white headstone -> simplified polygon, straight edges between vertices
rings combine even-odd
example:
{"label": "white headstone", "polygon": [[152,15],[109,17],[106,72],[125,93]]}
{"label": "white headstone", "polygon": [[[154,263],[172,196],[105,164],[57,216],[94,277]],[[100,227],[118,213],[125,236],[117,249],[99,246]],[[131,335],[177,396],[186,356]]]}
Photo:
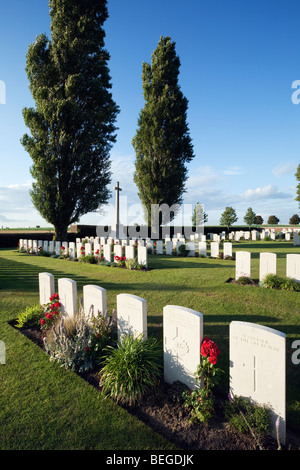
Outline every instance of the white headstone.
{"label": "white headstone", "polygon": [[6,349],[4,341],[0,340],[0,364],[6,364]]}
{"label": "white headstone", "polygon": [[61,248],[61,252],[63,255],[67,255],[69,254],[68,243],[69,242],[62,242]]}
{"label": "white headstone", "polygon": [[133,250],[135,250],[134,246],[127,245],[126,247],[125,245],[125,255],[126,259],[134,259],[135,255],[135,251]]}
{"label": "white headstone", "polygon": [[84,247],[85,249],[85,255],[87,256],[91,256],[92,254],[92,246],[90,242],[86,242],[88,243],[85,243]]}
{"label": "white headstone", "polygon": [[97,316],[99,311],[100,315],[105,315],[107,308],[107,298],[106,289],[96,285],[84,285],[83,288],[83,302],[84,314],[87,318],[91,315]]}
{"label": "white headstone", "polygon": [[151,252],[152,255],[154,250],[154,245],[152,240],[147,240],[146,245],[149,252]]}
{"label": "white headstone", "polygon": [[252,323],[235,321],[230,324],[230,392],[237,397],[245,397],[254,401],[259,404],[269,406],[272,410],[272,418],[274,435],[276,438],[275,429],[275,421],[279,416],[280,420],[279,431],[282,443],[285,443],[286,421],[286,338],[284,333],[265,326],[259,325]]}
{"label": "white headstone", "polygon": [[43,240],[43,252],[44,250],[47,254],[49,251],[49,243],[46,239],[44,242]]}
{"label": "white headstone", "polygon": [[262,252],[260,253],[259,272],[259,278],[260,282],[262,282],[267,274],[276,274],[277,255],[274,253]]}
{"label": "white headstone", "polygon": [[49,253],[52,254],[55,252],[55,246],[54,241],[50,241],[49,244]]}
{"label": "white headstone", "polygon": [[204,257],[208,256],[207,255],[207,245],[206,241],[203,241],[199,242],[198,246],[199,252],[199,256]]}
{"label": "white headstone", "polygon": [[115,259],[116,256],[120,258],[123,256],[122,247],[122,245],[116,244],[114,246],[114,261],[118,261],[116,260]]}
{"label": "white headstone", "polygon": [[172,241],[169,240],[165,242],[166,254],[167,255],[172,255],[173,245]]}
{"label": "white headstone", "polygon": [[211,257],[213,258],[217,258],[219,255],[219,242],[212,242],[210,243]]}
{"label": "white headstone", "polygon": [[69,245],[69,254],[70,258],[75,258],[76,256],[76,246],[75,242],[70,242]]}
{"label": "white headstone", "polygon": [[223,257],[226,258],[227,256],[232,257],[232,243],[230,242],[224,242],[223,247]]}
{"label": "white headstone", "polygon": [[76,242],[76,247],[77,257],[78,259],[83,255],[81,254],[84,250],[84,245],[80,242]]}
{"label": "white headstone", "polygon": [[163,253],[163,242],[162,240],[158,240],[156,243],[156,254],[158,255],[162,255]]}
{"label": "white headstone", "polygon": [[55,254],[56,256],[60,256],[61,254],[61,243],[60,241],[56,241],[55,244]]}
{"label": "white headstone", "polygon": [[246,277],[251,278],[251,254],[250,252],[242,251],[237,251],[236,254],[236,267],[235,278],[236,280],[241,277]]}
{"label": "white headstone", "polygon": [[58,281],[58,290],[61,312],[63,316],[73,316],[78,313],[77,290],[77,284],[74,280],[66,278],[59,278]]}
{"label": "white headstone", "polygon": [[141,265],[145,266],[147,269],[147,248],[145,247],[138,246],[138,264]]}
{"label": "white headstone", "polygon": [[44,273],[39,273],[39,297],[40,305],[44,305],[48,303],[50,298],[55,292],[55,288],[54,277],[51,273],[43,272]]}
{"label": "white headstone", "polygon": [[103,253],[104,261],[111,262],[111,244],[105,244],[103,247]]}
{"label": "white headstone", "polygon": [[144,339],[148,338],[147,337],[147,304],[146,300],[140,297],[134,295],[128,294],[118,294],[117,297],[117,319],[118,337],[120,340],[123,335],[131,335],[138,336],[142,334]]}
{"label": "white headstone", "polygon": [[286,277],[288,277],[299,282],[300,282],[300,254],[287,254],[286,257]]}
{"label": "white headstone", "polygon": [[189,251],[188,256],[194,257],[195,255],[195,243],[194,241],[190,241],[186,243],[186,249]]}
{"label": "white headstone", "polygon": [[203,338],[203,315],[195,310],[179,306],[167,305],[163,310],[163,325],[164,357],[164,378],[166,382],[171,384],[178,380],[185,384],[191,389],[197,388],[197,384],[195,380],[195,373],[200,362],[200,349]]}

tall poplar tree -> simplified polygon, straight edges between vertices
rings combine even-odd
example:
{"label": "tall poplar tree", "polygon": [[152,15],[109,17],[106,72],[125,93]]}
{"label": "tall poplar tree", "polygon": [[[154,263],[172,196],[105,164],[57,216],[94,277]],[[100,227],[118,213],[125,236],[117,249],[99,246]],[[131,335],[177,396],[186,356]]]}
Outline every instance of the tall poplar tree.
{"label": "tall poplar tree", "polygon": [[31,192],[32,202],[44,219],[55,227],[56,239],[66,240],[68,225],[77,222],[82,215],[97,210],[101,204],[106,203],[110,195],[107,187],[111,179],[109,152],[115,140],[115,120],[119,110],[112,98],[108,65],[109,54],[104,47],[105,33],[102,26],[108,17],[107,4],[106,0],[50,0],[51,40],[41,33],[29,47],[27,54],[26,70],[29,81],[29,87],[35,102],[35,108],[24,108],[23,113],[24,120],[31,133],[24,135],[21,142],[33,161],[33,165],[30,170],[34,180]]}
{"label": "tall poplar tree", "polygon": [[[186,164],[194,158],[192,145],[187,122],[188,101],[183,95],[178,82],[180,60],[175,51],[175,44],[170,37],[161,36],[158,44],[152,55],[151,64],[143,63],[142,72],[142,81],[145,104],[139,115],[137,132],[132,142],[136,155],[134,180],[138,188],[138,195],[143,205],[147,210],[148,224],[151,225],[151,204],[161,205],[166,204],[170,207],[176,204],[181,205],[186,182],[188,175]],[[171,214],[171,221],[175,214]],[[165,222],[161,218],[160,222]]]}

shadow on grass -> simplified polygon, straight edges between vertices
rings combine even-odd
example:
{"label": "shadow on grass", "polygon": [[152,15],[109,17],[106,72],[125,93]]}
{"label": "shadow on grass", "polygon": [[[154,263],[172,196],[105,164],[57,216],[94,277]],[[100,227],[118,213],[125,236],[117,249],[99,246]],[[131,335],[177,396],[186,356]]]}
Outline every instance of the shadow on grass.
{"label": "shadow on grass", "polygon": [[[180,258],[176,257],[162,256],[154,256],[150,258],[149,265],[150,267],[156,270],[171,269],[187,269],[218,268],[232,268],[234,261],[231,260],[229,264],[221,264],[229,261],[230,260],[219,260],[219,263],[214,263],[215,259],[214,258],[184,257]],[[211,262],[207,262],[208,258]]]}
{"label": "shadow on grass", "polygon": [[[104,280],[106,270],[118,270],[121,268],[113,267],[94,266],[99,269],[99,277],[94,277],[79,275],[75,273],[68,274],[68,264],[73,262],[57,259],[58,268],[53,269],[53,265],[48,271],[47,268],[26,263],[26,261],[22,261],[8,260],[3,257],[0,261],[0,288],[9,291],[15,291],[22,290],[28,292],[39,292],[39,285],[38,277],[40,272],[48,272],[54,275],[56,281],[60,278],[68,277],[77,282],[78,291],[81,291],[84,285],[91,284],[101,285],[103,288],[120,292],[127,292],[129,289],[139,291],[143,289],[143,283],[136,282],[136,283],[121,282],[118,279],[116,282],[106,281]],[[163,291],[161,290],[171,291],[178,290],[178,286],[174,284],[156,283],[152,282],[147,283],[147,290],[152,291]],[[143,276],[147,276],[147,272],[139,271],[141,277],[139,280],[143,281]],[[194,291],[193,287],[185,286],[185,291]],[[66,269],[59,270],[60,266]]]}

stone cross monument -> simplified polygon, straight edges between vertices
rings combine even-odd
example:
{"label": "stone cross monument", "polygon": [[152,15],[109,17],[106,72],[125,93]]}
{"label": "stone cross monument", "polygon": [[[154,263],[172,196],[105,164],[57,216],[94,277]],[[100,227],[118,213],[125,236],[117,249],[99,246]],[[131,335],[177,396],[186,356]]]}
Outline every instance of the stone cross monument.
{"label": "stone cross monument", "polygon": [[120,235],[120,228],[119,209],[119,192],[123,190],[119,187],[119,182],[117,182],[115,187],[114,188],[115,192],[116,190],[116,217],[115,222],[116,238],[118,239]]}

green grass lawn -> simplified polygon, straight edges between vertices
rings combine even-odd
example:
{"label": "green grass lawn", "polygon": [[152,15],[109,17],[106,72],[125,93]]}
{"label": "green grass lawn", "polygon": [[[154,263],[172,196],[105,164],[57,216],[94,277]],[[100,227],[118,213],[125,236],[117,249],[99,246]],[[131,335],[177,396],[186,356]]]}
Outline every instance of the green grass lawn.
{"label": "green grass lawn", "polygon": [[[229,260],[156,256],[149,256],[149,272],[135,271],[73,262],[18,253],[15,249],[0,249],[0,339],[6,343],[6,365],[0,365],[1,392],[0,399],[0,449],[92,449],[105,450],[172,449],[173,446],[121,408],[109,401],[100,399],[98,392],[73,372],[60,368],[58,364],[52,363],[42,350],[9,324],[25,306],[39,303],[38,282],[38,272],[51,272],[56,278],[67,277],[77,281],[78,295],[82,297],[82,289],[85,284],[96,284],[106,289],[109,314],[116,305],[116,296],[121,293],[134,294],[147,299],[148,325],[148,335],[162,340],[162,312],[165,305],[181,305],[201,312],[204,317],[204,335],[214,339],[221,350],[220,367],[225,371],[222,384],[224,392],[228,390],[229,342],[229,323],[234,320],[254,322],[282,331],[287,335],[287,426],[300,429],[300,367],[291,363],[291,343],[300,337],[300,293],[270,290],[251,286],[242,286],[226,283],[227,279],[235,276],[235,261]],[[252,278],[257,280],[259,269],[259,251],[270,251],[278,254],[277,273],[281,276],[285,276],[285,258],[287,253],[298,253],[300,249],[287,242],[248,242],[233,243],[233,250],[248,250],[252,252]]]}

